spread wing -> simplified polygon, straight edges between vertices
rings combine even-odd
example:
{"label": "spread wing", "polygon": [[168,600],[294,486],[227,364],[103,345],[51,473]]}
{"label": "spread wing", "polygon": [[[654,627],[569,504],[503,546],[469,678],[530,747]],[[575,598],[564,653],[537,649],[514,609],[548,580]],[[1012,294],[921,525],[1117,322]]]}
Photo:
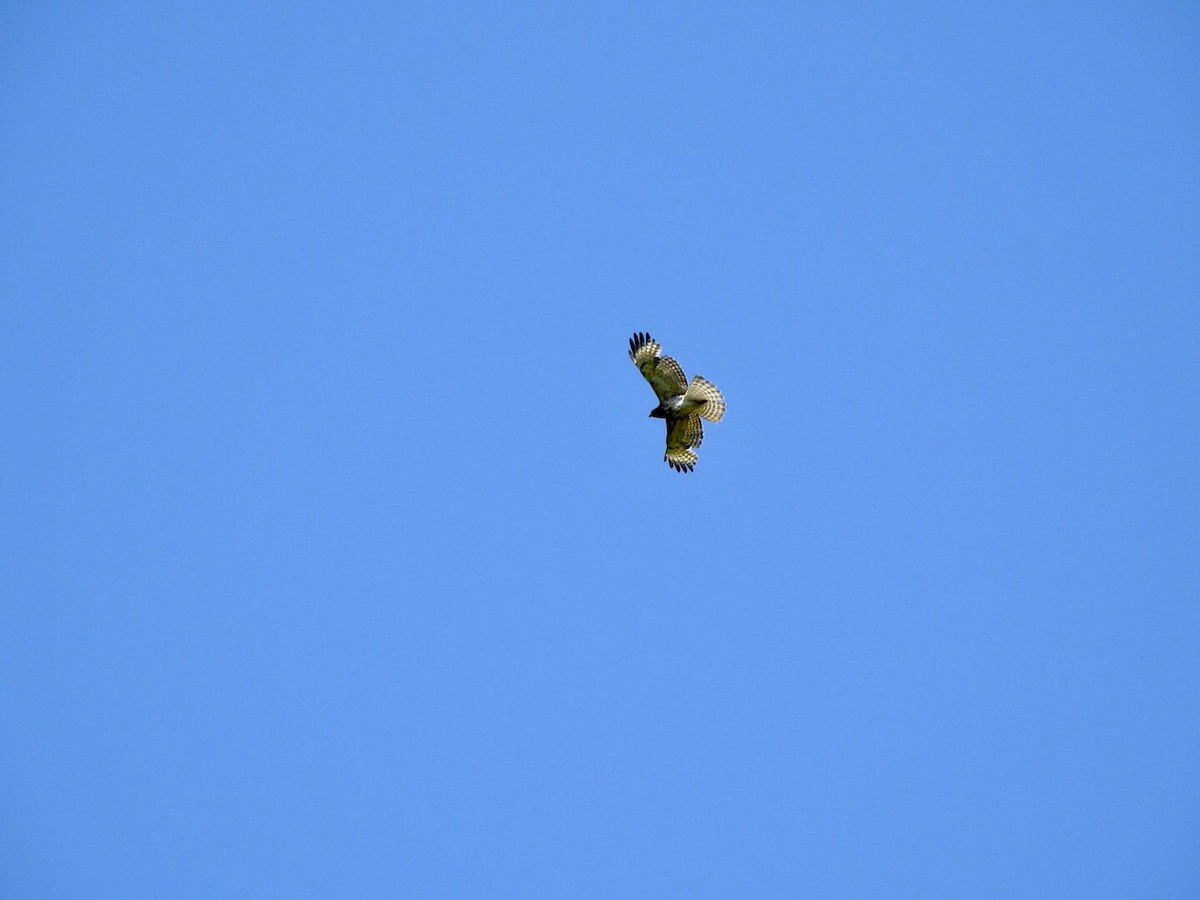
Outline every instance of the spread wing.
{"label": "spread wing", "polygon": [[693,415],[667,419],[666,452],[664,458],[673,469],[683,472],[689,472],[693,470],[698,458],[691,448],[700,447],[703,437],[702,421],[698,415]]}
{"label": "spread wing", "polygon": [[661,345],[645,333],[636,333],[630,340],[630,357],[650,384],[660,402],[670,397],[684,393],[689,386],[681,366],[672,358],[660,356]]}

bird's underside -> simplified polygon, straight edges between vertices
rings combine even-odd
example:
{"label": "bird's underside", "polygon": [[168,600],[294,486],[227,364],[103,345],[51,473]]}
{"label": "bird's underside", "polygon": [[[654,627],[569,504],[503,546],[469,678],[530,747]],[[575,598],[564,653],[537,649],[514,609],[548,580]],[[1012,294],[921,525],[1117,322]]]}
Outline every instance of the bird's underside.
{"label": "bird's underside", "polygon": [[671,357],[661,356],[661,345],[645,333],[636,333],[630,340],[630,358],[650,384],[660,403],[649,414],[666,420],[666,451],[663,459],[676,471],[692,472],[698,458],[694,450],[700,446],[703,439],[702,418],[714,422],[720,421],[726,412],[726,402],[717,387],[701,376],[695,376],[689,384],[680,365]]}

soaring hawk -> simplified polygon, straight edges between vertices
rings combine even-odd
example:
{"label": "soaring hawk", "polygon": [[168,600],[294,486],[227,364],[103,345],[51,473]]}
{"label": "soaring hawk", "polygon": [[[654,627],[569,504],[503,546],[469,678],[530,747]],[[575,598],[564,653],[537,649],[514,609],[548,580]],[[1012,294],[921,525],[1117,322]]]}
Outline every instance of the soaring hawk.
{"label": "soaring hawk", "polygon": [[629,356],[652,387],[660,402],[648,415],[666,420],[666,451],[664,459],[675,471],[692,472],[698,457],[692,449],[700,446],[703,436],[701,417],[715,423],[722,419],[726,410],[726,402],[717,387],[701,376],[695,376],[689,384],[681,367],[672,357],[660,356],[661,345],[645,333],[636,333],[630,340]]}

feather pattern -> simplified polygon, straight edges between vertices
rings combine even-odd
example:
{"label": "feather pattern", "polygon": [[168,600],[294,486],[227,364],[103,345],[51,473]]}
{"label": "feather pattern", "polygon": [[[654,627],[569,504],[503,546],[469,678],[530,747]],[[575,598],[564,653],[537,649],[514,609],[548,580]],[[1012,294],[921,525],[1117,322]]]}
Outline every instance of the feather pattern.
{"label": "feather pattern", "polygon": [[630,340],[630,357],[651,386],[660,402],[684,393],[688,387],[688,382],[680,365],[673,358],[660,356],[662,346],[652,339],[649,334],[637,333]]}

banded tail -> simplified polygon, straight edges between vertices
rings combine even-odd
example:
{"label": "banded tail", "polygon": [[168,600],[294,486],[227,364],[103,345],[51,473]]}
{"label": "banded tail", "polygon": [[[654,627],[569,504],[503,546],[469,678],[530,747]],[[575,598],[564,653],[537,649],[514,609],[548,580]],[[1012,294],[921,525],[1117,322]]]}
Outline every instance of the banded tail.
{"label": "banded tail", "polygon": [[702,417],[712,422],[719,422],[723,417],[726,411],[726,401],[717,387],[701,376],[694,376],[685,396],[688,400],[706,401],[695,412]]}

